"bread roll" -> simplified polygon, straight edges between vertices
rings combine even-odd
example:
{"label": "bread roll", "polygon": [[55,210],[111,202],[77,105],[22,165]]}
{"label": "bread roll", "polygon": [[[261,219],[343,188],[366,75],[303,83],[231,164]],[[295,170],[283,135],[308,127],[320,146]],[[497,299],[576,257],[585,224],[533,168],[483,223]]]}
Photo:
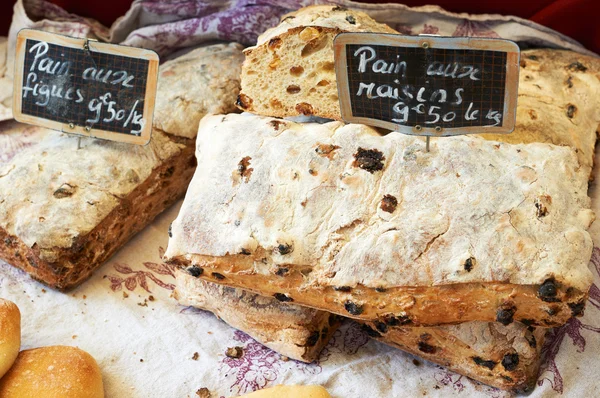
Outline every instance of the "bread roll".
{"label": "bread roll", "polygon": [[301,386],[299,385],[279,385],[274,387],[257,391],[242,396],[239,398],[332,398],[323,387],[314,385]]}
{"label": "bread roll", "polygon": [[11,301],[0,299],[0,378],[8,371],[16,359],[20,349],[21,336],[20,323],[21,321],[20,312],[17,306]]}
{"label": "bread roll", "polygon": [[7,374],[0,381],[0,397],[5,398],[103,398],[104,394],[102,378],[99,367],[93,357],[84,351],[74,347],[64,346],[52,346],[21,351],[14,364]]}

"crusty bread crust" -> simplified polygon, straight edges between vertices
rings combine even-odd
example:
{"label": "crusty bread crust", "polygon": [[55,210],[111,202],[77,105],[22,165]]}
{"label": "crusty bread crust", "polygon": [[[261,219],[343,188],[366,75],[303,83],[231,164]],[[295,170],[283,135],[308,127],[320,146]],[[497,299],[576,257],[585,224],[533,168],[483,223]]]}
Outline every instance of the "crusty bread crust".
{"label": "crusty bread crust", "polygon": [[546,302],[539,294],[542,285],[523,285],[496,283],[465,283],[442,286],[377,288],[362,285],[330,287],[319,286],[315,287],[306,286],[302,270],[291,269],[283,276],[257,274],[254,270],[252,258],[241,258],[237,256],[213,257],[192,255],[184,257],[170,258],[170,262],[185,268],[194,266],[202,270],[201,277],[207,281],[248,290],[257,294],[284,297],[291,302],[360,320],[375,320],[391,325],[399,322],[404,325],[415,326],[433,326],[474,321],[497,321],[507,324],[518,321],[534,326],[551,327],[560,326],[573,316],[581,316],[588,294],[561,286],[556,287],[557,293],[552,302]]}
{"label": "crusty bread crust", "polygon": [[92,356],[79,348],[66,346],[51,346],[27,350],[20,352],[13,366],[9,371],[0,381],[0,396],[4,398],[26,398],[49,397],[74,398],[104,398],[104,392],[101,372],[96,362]]}
{"label": "crusty bread crust", "polygon": [[322,349],[339,326],[341,318],[329,313],[295,305],[280,302],[273,298],[265,297],[242,290],[211,283],[194,277],[184,271],[176,271],[176,288],[172,296],[181,304],[203,309],[211,312],[233,327],[246,333],[262,344],[281,354],[290,358],[305,362],[311,362],[317,359]]}
{"label": "crusty bread crust", "polygon": [[365,326],[369,335],[385,343],[416,355],[476,380],[495,387],[520,393],[531,391],[536,383],[540,364],[540,355],[546,331],[545,329],[529,327],[519,323],[504,326],[498,323],[469,322],[458,325],[429,328],[399,327],[392,327],[379,323],[369,323]]}
{"label": "crusty bread crust", "polygon": [[174,222],[166,256],[175,262],[204,268],[203,278],[268,295],[285,294],[300,304],[363,320],[408,317],[414,325],[434,325],[474,320],[510,322],[517,319],[548,327],[559,325],[581,312],[592,278],[588,265],[593,244],[587,230],[594,217],[587,194],[587,180],[572,149],[544,144],[508,145],[465,136],[436,140],[428,154],[419,139],[398,134],[382,137],[366,125],[302,124],[250,115],[205,116],[200,126],[197,153],[199,165],[178,217]]}
{"label": "crusty bread crust", "polygon": [[[112,196],[117,201],[107,215],[88,231],[81,230],[73,237],[69,246],[62,245],[58,246],[35,244],[29,246],[15,231],[9,232],[6,227],[14,228],[14,224],[0,226],[0,258],[9,263],[29,273],[31,277],[53,288],[64,291],[73,288],[89,277],[93,271],[109,258],[134,235],[183,195],[192,176],[195,165],[193,140],[178,138],[175,151],[153,168],[145,179],[136,183],[136,187],[123,197]],[[21,155],[29,159],[37,159],[46,149],[46,145],[54,145],[51,137],[47,144],[42,143]],[[81,217],[73,207],[73,214],[68,215],[72,220],[73,226],[77,225],[76,218]],[[51,185],[51,181],[38,179],[34,181],[38,186]],[[50,194],[48,202],[69,199]],[[160,135],[169,140],[162,132],[155,130],[153,140]],[[26,202],[21,205],[22,211],[26,206]],[[74,163],[65,167],[77,167]],[[76,150],[66,147],[65,151]],[[70,137],[74,143],[77,137]],[[58,134],[50,131],[50,135]],[[40,212],[39,217],[45,215]]]}
{"label": "crusty bread crust", "polygon": [[[474,379],[499,388],[521,392],[527,391],[535,382],[540,363],[540,354],[544,341],[545,330],[517,322],[506,326],[499,323],[467,322],[456,325],[433,327],[408,327],[401,324],[409,324],[407,320],[395,318],[384,322],[366,322],[362,325],[369,336],[449,368]],[[331,315],[323,311],[314,310],[287,302],[280,302],[276,298],[257,295],[244,290],[211,283],[198,278],[199,269],[194,267],[176,272],[176,288],[173,296],[183,305],[189,305],[211,311],[226,322],[250,335],[263,344],[288,357],[305,361],[314,360],[328,339],[323,333],[332,332],[337,325],[329,326],[327,320]],[[315,345],[308,358],[306,346],[311,335]]]}

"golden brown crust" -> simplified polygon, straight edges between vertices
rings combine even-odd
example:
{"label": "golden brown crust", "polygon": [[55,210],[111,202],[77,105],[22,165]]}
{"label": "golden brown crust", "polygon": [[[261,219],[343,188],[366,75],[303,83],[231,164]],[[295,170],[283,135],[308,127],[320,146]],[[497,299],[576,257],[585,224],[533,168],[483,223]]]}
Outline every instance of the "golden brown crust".
{"label": "golden brown crust", "polygon": [[497,323],[472,322],[467,324],[432,328],[390,327],[384,324],[368,323],[365,327],[369,335],[385,343],[443,366],[466,376],[495,387],[520,393],[530,391],[536,382],[540,364],[540,354],[544,341],[545,329],[529,327],[521,324],[516,324],[505,327]]}
{"label": "golden brown crust", "polygon": [[465,283],[442,286],[420,287],[398,287],[382,289],[372,289],[360,285],[353,288],[345,286],[333,287],[308,287],[304,285],[302,271],[290,270],[284,276],[259,274],[252,271],[255,259],[250,256],[232,256],[216,257],[193,255],[191,260],[179,257],[168,260],[182,267],[197,266],[203,270],[201,277],[208,281],[241,288],[263,295],[285,294],[295,303],[357,319],[387,322],[391,319],[402,319],[406,325],[419,326],[434,326],[442,324],[453,324],[470,321],[496,321],[508,324],[514,321],[521,321],[535,326],[550,327],[563,325],[572,315],[578,316],[582,314],[587,294],[552,282],[556,294],[546,298],[543,285],[524,285],[493,283]]}
{"label": "golden brown crust", "polygon": [[54,261],[43,260],[38,246],[28,247],[19,237],[8,234],[4,228],[0,227],[0,258],[9,263],[29,273],[31,277],[53,288],[64,291],[73,288],[89,277],[93,271],[109,258],[132,237],[184,194],[194,171],[195,165],[193,140],[181,138],[176,141],[185,145],[179,152],[162,162],[160,166],[154,169],[146,180],[142,182],[128,195],[119,199],[119,204],[89,233],[77,237],[71,247],[48,249],[53,251]]}
{"label": "golden brown crust", "polygon": [[20,312],[18,308],[13,302],[6,300],[0,298],[0,379],[8,371],[16,359],[19,352],[21,339],[21,327],[20,329],[21,319]]}
{"label": "golden brown crust", "polygon": [[101,372],[94,358],[86,352],[74,347],[62,346],[51,346],[22,351],[10,370],[0,381],[0,396],[4,398],[52,398],[56,397],[67,398],[104,398],[104,393]]}

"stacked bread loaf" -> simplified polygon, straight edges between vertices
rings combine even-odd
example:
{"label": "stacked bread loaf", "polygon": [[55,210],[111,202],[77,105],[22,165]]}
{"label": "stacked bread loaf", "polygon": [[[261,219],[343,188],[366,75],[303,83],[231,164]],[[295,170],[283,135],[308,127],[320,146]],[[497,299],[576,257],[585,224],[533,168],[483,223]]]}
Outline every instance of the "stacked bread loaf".
{"label": "stacked bread loaf", "polygon": [[536,377],[545,328],[559,326],[582,314],[592,279],[588,266],[593,245],[587,231],[594,218],[587,193],[600,110],[593,94],[599,90],[597,59],[557,50],[530,50],[522,53],[517,129],[509,136],[454,137],[435,140],[427,153],[421,139],[392,133],[384,136],[368,126],[331,121],[326,123],[300,123],[279,118],[301,115],[340,119],[331,40],[339,32],[394,32],[363,14],[332,6],[313,6],[285,16],[280,25],[260,36],[257,46],[247,49],[237,106],[253,114],[208,115],[201,120],[196,147],[198,166],[177,219],[173,222],[166,257],[188,273],[178,273],[176,296],[182,303],[206,308],[279,351],[302,360],[312,360],[335,326],[329,313],[352,318],[363,323],[369,335],[488,384],[518,392],[531,388]]}

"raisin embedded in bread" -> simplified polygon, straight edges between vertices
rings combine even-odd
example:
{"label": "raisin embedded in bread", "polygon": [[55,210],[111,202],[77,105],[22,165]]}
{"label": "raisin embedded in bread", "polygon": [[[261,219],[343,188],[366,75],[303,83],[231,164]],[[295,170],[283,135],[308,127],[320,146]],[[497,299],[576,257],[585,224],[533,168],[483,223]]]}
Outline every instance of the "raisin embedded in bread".
{"label": "raisin embedded in bread", "polygon": [[246,333],[262,344],[287,357],[305,362],[311,362],[317,359],[322,349],[339,326],[341,317],[326,312],[291,304],[283,297],[265,297],[245,291],[205,281],[197,278],[197,270],[176,271],[176,288],[173,294],[180,304],[208,310],[233,327]]}
{"label": "raisin embedded in bread", "polygon": [[546,327],[564,324],[573,315],[580,315],[593,277],[588,267],[593,245],[587,230],[594,218],[587,193],[588,175],[582,171],[573,148],[538,143],[514,145],[465,136],[434,140],[430,153],[419,138],[397,134],[379,135],[374,129],[361,125],[297,123],[252,115],[208,115],[201,121],[197,145],[198,167],[172,231],[166,255],[172,262],[204,268],[201,278],[246,289],[268,296],[281,293],[296,303],[355,318],[373,320],[389,315],[409,317],[413,325],[435,325],[477,320],[507,323],[524,319]]}
{"label": "raisin embedded in bread", "polygon": [[362,12],[350,10],[339,6],[323,6],[306,7],[284,16],[278,26],[268,30],[259,37],[257,45],[244,50],[246,57],[242,69],[242,90],[238,98],[237,104],[240,109],[257,114],[280,117],[302,115],[308,116],[313,115],[327,118],[340,119],[337,87],[334,67],[333,40],[336,35],[343,32],[365,32],[398,33],[387,25],[378,23]]}

